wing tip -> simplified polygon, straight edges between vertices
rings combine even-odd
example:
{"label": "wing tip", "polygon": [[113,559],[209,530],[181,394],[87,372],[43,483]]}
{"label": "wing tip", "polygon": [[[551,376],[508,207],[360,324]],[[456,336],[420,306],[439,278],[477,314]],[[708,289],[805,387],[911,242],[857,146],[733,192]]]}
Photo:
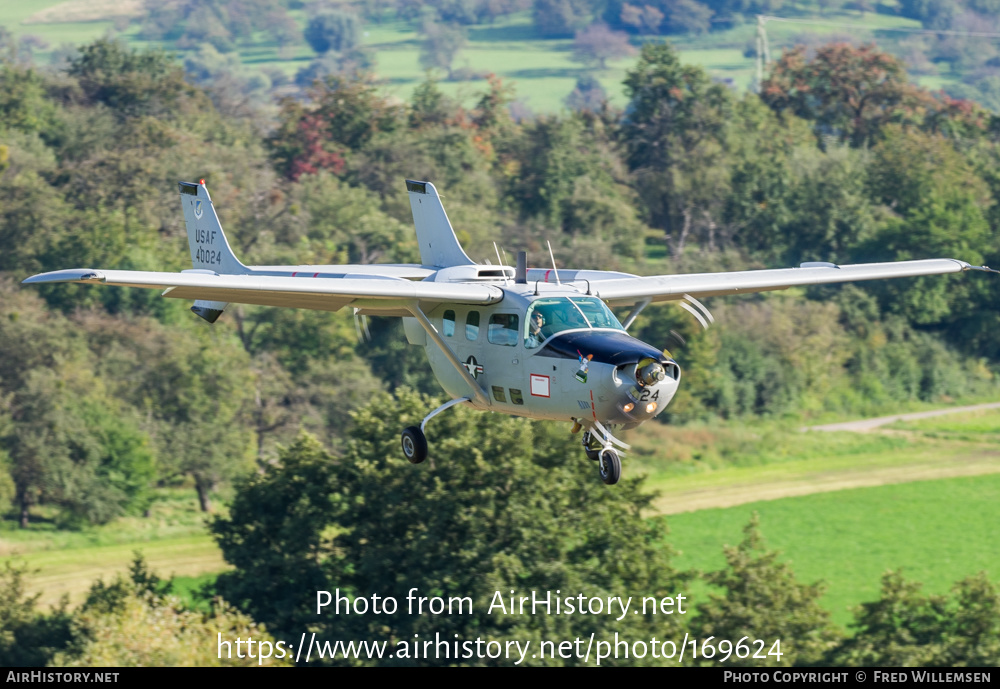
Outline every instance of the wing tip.
{"label": "wing tip", "polygon": [[21,284],[63,283],[70,282],[102,282],[106,277],[99,271],[91,269],[70,269],[43,273],[28,277]]}

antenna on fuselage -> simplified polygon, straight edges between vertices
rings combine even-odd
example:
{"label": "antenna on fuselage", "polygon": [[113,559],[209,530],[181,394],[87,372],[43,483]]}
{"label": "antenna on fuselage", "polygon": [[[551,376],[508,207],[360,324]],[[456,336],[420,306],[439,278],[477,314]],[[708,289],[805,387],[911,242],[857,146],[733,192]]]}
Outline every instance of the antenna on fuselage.
{"label": "antenna on fuselage", "polygon": [[498,261],[498,265],[500,266],[502,271],[505,284],[507,284],[509,279],[508,279],[506,271],[504,267],[505,265],[504,261],[500,258],[500,252],[497,243],[493,242],[494,247]]}
{"label": "antenna on fuselage", "polygon": [[558,274],[558,270],[557,270],[551,245],[551,244],[547,239],[547,245],[549,250],[551,261],[552,261],[553,269],[557,284],[561,286],[561,282]]}

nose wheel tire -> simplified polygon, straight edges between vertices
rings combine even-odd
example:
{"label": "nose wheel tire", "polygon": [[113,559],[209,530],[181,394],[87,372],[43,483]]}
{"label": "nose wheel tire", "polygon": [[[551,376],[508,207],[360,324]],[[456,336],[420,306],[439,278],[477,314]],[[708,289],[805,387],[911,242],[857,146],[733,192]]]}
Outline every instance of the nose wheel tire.
{"label": "nose wheel tire", "polygon": [[425,435],[419,427],[411,426],[403,430],[401,437],[403,453],[407,460],[414,464],[418,464],[424,461],[427,457],[428,447]]}
{"label": "nose wheel tire", "polygon": [[620,458],[617,452],[613,449],[608,448],[600,451],[598,463],[600,476],[603,482],[607,485],[614,485],[619,481],[621,473],[621,467]]}

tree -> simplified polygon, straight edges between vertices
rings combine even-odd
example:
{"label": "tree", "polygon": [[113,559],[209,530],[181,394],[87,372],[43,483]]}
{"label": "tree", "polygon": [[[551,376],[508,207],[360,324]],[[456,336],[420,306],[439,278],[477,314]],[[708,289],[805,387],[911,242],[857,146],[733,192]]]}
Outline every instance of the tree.
{"label": "tree", "polygon": [[666,44],[647,43],[643,46],[637,66],[627,73],[625,85],[630,104],[621,126],[625,162],[633,173],[636,187],[644,204],[650,224],[663,229],[675,256],[681,256],[690,234],[702,229],[711,234],[721,215],[721,201],[728,183],[728,171],[723,164],[724,143],[732,98],[724,86],[712,82],[702,68],[682,64],[673,48]]}
{"label": "tree", "polygon": [[140,52],[129,49],[121,43],[105,39],[101,39],[81,49],[78,57],[71,62],[68,73],[77,79],[85,95],[94,102],[104,102],[119,119],[146,115],[160,118],[172,111],[182,98],[197,99],[197,92],[184,81],[183,70],[163,51]]}
{"label": "tree", "polygon": [[642,242],[648,230],[636,215],[632,201],[633,193],[623,182],[624,175],[618,163],[609,133],[591,117],[577,115],[566,118],[542,117],[522,127],[520,136],[508,152],[518,164],[518,174],[509,180],[507,196],[514,201],[524,218],[537,218],[553,229],[559,231],[574,245],[580,240],[591,238],[622,255],[635,256],[641,253]]}
{"label": "tree", "polygon": [[356,15],[350,13],[335,11],[328,11],[317,15],[310,19],[303,36],[316,53],[324,54],[330,51],[345,52],[357,46],[360,28]]}
{"label": "tree", "polygon": [[592,23],[594,18],[594,9],[590,0],[534,0],[533,7],[534,25],[547,37],[562,37],[569,36]]}
{"label": "tree", "polygon": [[862,604],[855,613],[854,635],[843,642],[829,657],[831,664],[846,664],[867,667],[887,666],[891,667],[914,666],[946,667],[995,666],[1000,658],[1000,590],[982,573],[965,579],[953,586],[954,598],[921,594],[921,583],[906,581],[898,570],[883,575],[880,598],[876,601]]}
{"label": "tree", "polygon": [[421,28],[425,38],[421,46],[420,64],[424,69],[429,70],[436,68],[446,70],[448,80],[453,79],[453,72],[452,65],[456,56],[465,46],[467,40],[465,30],[457,24],[448,24],[432,22],[425,22]]}
{"label": "tree", "polygon": [[142,383],[122,389],[120,393],[147,417],[146,425],[154,436],[161,463],[161,477],[185,476],[193,480],[202,511],[211,512],[211,492],[219,485],[249,470],[253,464],[253,433],[249,424],[254,388],[249,357],[230,332],[220,328],[185,331],[177,328],[167,331],[154,323],[147,323],[147,331],[121,343],[131,350],[130,356],[117,358],[123,365],[116,375],[129,376]]}
{"label": "tree", "polygon": [[607,96],[606,92],[598,80],[589,74],[577,78],[574,89],[566,99],[564,104],[571,109],[580,111],[585,110],[597,112],[607,103]]}
{"label": "tree", "polygon": [[869,45],[858,48],[845,43],[833,43],[818,49],[812,61],[807,59],[805,48],[800,46],[783,54],[762,84],[761,98],[778,113],[789,112],[815,123],[817,136],[833,136],[857,146],[876,141],[886,126],[891,123],[968,136],[982,135],[988,125],[988,118],[982,109],[968,103],[955,102],[947,97],[935,97],[927,91],[911,84],[904,65],[896,58]]}
{"label": "tree", "polygon": [[27,595],[25,577],[28,572],[27,566],[15,564],[7,559],[0,570],[0,663],[4,667],[44,667],[55,655],[72,641],[71,617],[66,608],[66,601],[47,616],[37,610],[37,600],[41,594]]}
{"label": "tree", "polygon": [[[869,192],[875,200],[893,209],[894,216],[880,231],[858,247],[858,254],[886,260],[901,260],[940,256],[953,256],[980,265],[995,236],[985,215],[993,202],[988,187],[950,141],[941,136],[905,131],[893,124],[884,128],[883,141],[874,147]],[[956,280],[948,275],[938,280],[918,279],[901,284],[870,285],[868,290],[879,297],[885,311],[903,314],[913,324],[931,324],[973,317],[986,285]]]}
{"label": "tree", "polygon": [[378,132],[391,131],[401,124],[404,111],[378,93],[369,75],[354,79],[338,75],[331,75],[318,82],[308,91],[310,105],[294,99],[283,99],[277,128],[268,140],[274,162],[279,171],[295,181],[303,174],[313,174],[323,169],[336,173],[341,173],[350,154],[363,148]]}
{"label": "tree", "polygon": [[[780,639],[781,658],[770,656],[764,661],[752,657],[738,658],[735,653],[725,662],[724,666],[784,666],[816,664],[835,643],[838,635],[830,621],[828,612],[819,605],[818,600],[824,590],[821,584],[804,585],[796,581],[788,565],[778,560],[779,552],[765,550],[759,528],[759,517],[755,514],[744,530],[744,538],[738,546],[725,548],[726,568],[706,574],[705,581],[724,592],[709,594],[709,602],[698,605],[698,613],[692,624],[692,637],[703,639],[712,637],[734,641],[744,638],[765,640],[766,645]],[[716,664],[720,662],[708,660],[706,664]]]}
{"label": "tree", "polygon": [[[680,579],[671,567],[660,523],[641,518],[650,496],[642,492],[639,480],[626,481],[608,492],[581,468],[564,430],[516,419],[486,417],[461,409],[435,419],[436,427],[429,427],[432,455],[424,467],[406,465],[398,450],[398,427],[416,421],[435,402],[402,390],[394,397],[377,394],[368,406],[356,412],[347,449],[341,457],[331,457],[315,440],[304,436],[281,454],[280,462],[241,484],[228,517],[215,519],[212,528],[225,556],[237,569],[219,578],[219,591],[279,634],[308,625],[329,638],[388,640],[392,647],[419,638],[512,639],[572,638],[582,633],[644,633],[670,639],[678,620],[630,614],[620,624],[597,616],[525,615],[487,611],[496,592],[545,590],[602,595],[613,590],[658,597],[678,592]],[[383,615],[315,615],[315,590],[335,590],[352,597],[393,596],[401,603],[397,612]],[[422,595],[471,596],[472,614],[441,616],[407,614],[404,596],[413,587]],[[382,659],[384,664],[491,663],[487,659],[405,659]]]}
{"label": "tree", "polygon": [[606,24],[597,23],[576,34],[574,41],[574,59],[590,66],[596,65],[598,69],[605,70],[607,66],[607,60],[627,57],[635,54],[636,50],[630,45],[627,33],[612,31]]}
{"label": "tree", "polygon": [[675,32],[700,34],[708,32],[711,27],[713,12],[709,7],[695,0],[671,0],[667,5],[667,14],[666,25]]}
{"label": "tree", "polygon": [[[289,665],[290,652],[281,648],[267,631],[220,599],[214,599],[207,613],[187,609],[181,600],[170,594],[172,581],[164,582],[148,570],[140,553],[131,564],[128,578],[118,576],[106,585],[101,579],[92,584],[86,600],[72,620],[73,641],[68,648],[54,656],[52,664],[61,667],[272,666]],[[254,640],[254,651],[247,642],[248,637]],[[238,638],[242,640],[242,649],[235,645]]]}
{"label": "tree", "polygon": [[621,23],[632,28],[641,34],[657,34],[665,16],[658,8],[648,5],[638,6],[624,2],[621,8],[620,19]]}

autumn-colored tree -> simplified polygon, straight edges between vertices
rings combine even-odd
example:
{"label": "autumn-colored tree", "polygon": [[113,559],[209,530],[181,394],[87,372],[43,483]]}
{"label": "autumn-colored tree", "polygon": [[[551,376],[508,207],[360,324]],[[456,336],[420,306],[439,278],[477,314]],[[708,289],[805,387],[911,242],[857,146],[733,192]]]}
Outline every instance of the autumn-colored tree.
{"label": "autumn-colored tree", "polygon": [[336,174],[343,171],[346,157],[361,148],[379,131],[392,131],[402,122],[403,108],[391,104],[387,99],[377,93],[374,85],[368,77],[354,79],[332,75],[315,84],[309,91],[309,104],[291,98],[283,100],[279,126],[268,140],[276,167],[290,179],[296,180],[304,174],[313,174],[319,170],[328,170]]}
{"label": "autumn-colored tree", "polygon": [[820,48],[810,60],[803,45],[785,52],[762,84],[761,98],[777,112],[789,112],[814,122],[819,136],[832,135],[858,146],[877,138],[888,123],[896,123],[941,131],[960,130],[962,134],[985,129],[988,120],[981,108],[945,97],[937,98],[925,90],[911,84],[904,64],[892,55],[880,51],[873,45],[858,47],[845,43],[835,43]]}

